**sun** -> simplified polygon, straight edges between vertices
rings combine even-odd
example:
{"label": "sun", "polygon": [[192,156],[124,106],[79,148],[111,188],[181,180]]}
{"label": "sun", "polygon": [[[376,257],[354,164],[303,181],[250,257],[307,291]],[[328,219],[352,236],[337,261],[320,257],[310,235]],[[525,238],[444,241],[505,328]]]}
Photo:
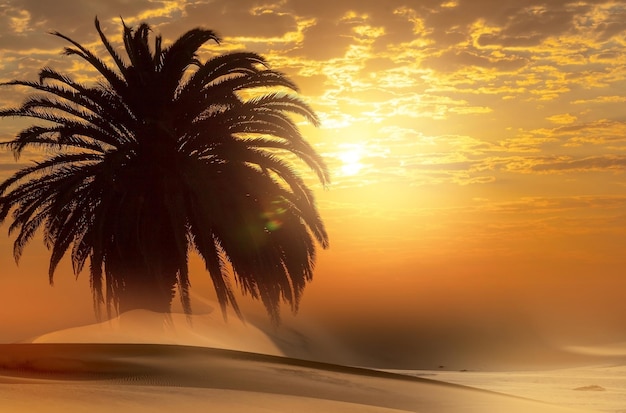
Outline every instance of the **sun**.
{"label": "sun", "polygon": [[357,175],[361,171],[364,166],[361,162],[363,155],[363,148],[359,145],[342,145],[342,150],[338,153],[338,157],[341,162],[340,171],[341,176],[353,176]]}

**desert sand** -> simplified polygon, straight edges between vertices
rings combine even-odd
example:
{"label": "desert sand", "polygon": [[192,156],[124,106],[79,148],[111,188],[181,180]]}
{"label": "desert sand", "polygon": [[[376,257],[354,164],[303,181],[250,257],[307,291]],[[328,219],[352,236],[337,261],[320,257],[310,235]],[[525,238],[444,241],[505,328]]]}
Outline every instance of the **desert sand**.
{"label": "desert sand", "polygon": [[[22,343],[0,344],[0,411],[16,413],[59,412],[191,412],[195,411],[238,412],[386,412],[459,413],[468,412],[549,413],[586,411],[430,379],[391,372],[349,366],[350,359],[339,345],[318,331],[313,338],[301,333],[231,320],[227,322],[214,312],[192,316],[189,320],[182,314],[172,314],[169,318],[143,311],[126,313],[120,318],[96,324],[52,332]],[[318,361],[344,359],[344,363],[327,363]]]}
{"label": "desert sand", "polygon": [[169,412],[174,411],[263,412],[394,412],[453,413],[474,412],[549,413],[578,411],[514,397],[426,379],[370,370],[239,351],[178,345],[154,344],[23,343],[0,345],[0,404],[6,412]]}
{"label": "desert sand", "polygon": [[412,371],[402,371],[403,374],[412,374],[441,381],[460,384],[472,387],[543,401],[553,404],[613,413],[624,413],[626,405],[626,365],[618,361],[617,365],[613,363],[556,369],[516,371]]}

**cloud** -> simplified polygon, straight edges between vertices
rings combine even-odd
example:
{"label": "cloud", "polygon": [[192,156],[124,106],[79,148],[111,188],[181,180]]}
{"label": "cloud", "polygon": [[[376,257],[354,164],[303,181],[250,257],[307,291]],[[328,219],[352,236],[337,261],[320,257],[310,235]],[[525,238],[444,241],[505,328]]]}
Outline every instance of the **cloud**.
{"label": "cloud", "polygon": [[[571,3],[567,1],[498,2],[489,0],[466,2],[428,0],[415,4],[400,0],[380,1],[283,0],[271,3],[246,0],[235,3],[224,0],[181,2],[140,0],[130,5],[121,0],[75,4],[68,0],[53,5],[27,0],[15,0],[0,15],[6,25],[1,42],[11,41],[12,46],[0,48],[2,77],[35,78],[37,70],[47,63],[73,74],[78,80],[93,81],[93,74],[76,60],[58,56],[63,43],[44,33],[55,28],[100,51],[93,25],[94,14],[99,14],[107,34],[116,43],[120,33],[120,9],[129,25],[147,19],[170,40],[196,25],[214,28],[225,38],[223,44],[206,49],[209,54],[248,48],[265,54],[274,68],[284,71],[297,82],[322,119],[323,129],[315,135],[325,144],[332,159],[334,140],[361,136],[366,148],[376,155],[366,159],[368,179],[396,179],[399,175],[411,182],[493,182],[497,173],[558,173],[618,168],[617,156],[626,135],[626,126],[617,116],[623,98],[598,88],[626,84],[626,55],[619,43],[624,7],[609,1]],[[20,101],[22,90],[10,96],[2,95],[3,103]],[[594,105],[615,117],[601,117],[592,112]],[[594,153],[582,153],[593,145]],[[532,124],[524,121],[526,117],[535,119]]]}
{"label": "cloud", "polygon": [[512,201],[492,203],[484,200],[480,202],[478,209],[486,209],[494,212],[510,214],[527,213],[543,214],[548,213],[553,214],[561,212],[565,210],[582,210],[596,209],[618,211],[623,210],[626,206],[626,196],[614,195],[616,196],[583,196],[561,197],[525,197]]}
{"label": "cloud", "polygon": [[[24,27],[16,34],[35,33],[44,33],[50,31],[60,31],[68,35],[83,39],[94,39],[98,36],[93,29],[93,20],[97,15],[104,25],[114,21],[119,25],[119,16],[132,20],[134,16],[147,13],[155,17],[160,14],[158,10],[169,10],[174,2],[154,2],[147,0],[140,0],[129,2],[122,0],[77,2],[72,0],[60,0],[53,2],[42,2],[35,0],[12,0],[5,11],[4,19],[9,18],[9,23],[18,16],[24,21]],[[19,48],[12,41],[16,37],[9,37],[3,47],[8,47],[19,51],[24,45]]]}
{"label": "cloud", "polygon": [[610,155],[595,156],[579,159],[575,159],[567,157],[562,157],[554,159],[544,159],[543,161],[531,166],[531,170],[537,172],[547,172],[588,171],[604,171],[623,172],[626,168],[626,156]]}
{"label": "cloud", "polygon": [[570,124],[576,121],[577,117],[567,113],[568,114],[563,114],[553,115],[546,118],[548,120],[553,123],[560,124]]}
{"label": "cloud", "polygon": [[606,103],[619,103],[626,102],[626,96],[614,95],[605,95],[589,99],[580,99],[572,102],[572,104],[581,105],[597,104]]}
{"label": "cloud", "polygon": [[267,41],[284,38],[286,34],[297,30],[297,20],[295,16],[282,10],[279,1],[275,4],[244,0],[236,2],[221,0],[207,2],[193,2],[184,6],[184,21],[186,25],[208,27],[218,31],[224,37],[249,39],[250,40],[257,39]]}
{"label": "cloud", "polygon": [[473,66],[493,69],[505,72],[514,71],[523,67],[529,62],[529,59],[523,56],[513,54],[505,55],[501,53],[497,54],[487,54],[471,49],[467,50],[450,50],[446,51],[440,55],[428,57],[424,61],[425,66],[444,72],[457,70],[464,67]]}
{"label": "cloud", "polygon": [[558,4],[562,2],[552,2],[550,6],[538,3],[524,7],[521,3],[520,8],[507,14],[506,21],[491,34],[483,34],[478,37],[477,42],[481,46],[525,47],[538,45],[547,38],[566,34],[575,26],[576,18],[587,13],[591,10],[590,6],[580,3]]}

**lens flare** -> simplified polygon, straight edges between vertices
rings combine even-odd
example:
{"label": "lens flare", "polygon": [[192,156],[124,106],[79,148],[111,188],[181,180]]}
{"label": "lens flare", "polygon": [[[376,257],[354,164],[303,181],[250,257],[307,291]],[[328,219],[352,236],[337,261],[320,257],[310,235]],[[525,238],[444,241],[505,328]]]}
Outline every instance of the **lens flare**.
{"label": "lens flare", "polygon": [[265,221],[265,229],[271,232],[275,231],[281,228],[283,224],[283,220],[281,218],[287,211],[283,199],[277,199],[272,201],[262,214],[262,217]]}

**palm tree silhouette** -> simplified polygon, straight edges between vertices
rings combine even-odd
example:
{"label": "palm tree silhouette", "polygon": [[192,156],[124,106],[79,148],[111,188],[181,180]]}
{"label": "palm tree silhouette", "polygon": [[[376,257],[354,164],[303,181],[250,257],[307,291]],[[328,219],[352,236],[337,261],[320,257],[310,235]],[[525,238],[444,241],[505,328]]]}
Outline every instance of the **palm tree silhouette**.
{"label": "palm tree silhouette", "polygon": [[294,161],[306,163],[326,185],[329,173],[321,157],[303,138],[291,115],[298,114],[317,126],[318,119],[312,109],[294,94],[298,87],[279,72],[270,69],[260,55],[247,52],[224,54],[200,62],[196,52],[208,41],[220,42],[215,32],[198,28],[188,31],[166,48],[158,35],[150,46],[150,25],[143,23],[135,30],[122,22],[126,58],[119,55],[102,31],[97,18],[94,25],[113,63],[107,64],[86,47],[59,32],[52,33],[72,44],[63,52],[80,57],[99,72],[99,82],[88,86],[50,68],[41,69],[38,81],[13,80],[2,85],[23,85],[35,91],[21,106],[0,111],[0,117],[30,117],[44,122],[20,131],[12,141],[1,143],[18,158],[25,148],[45,150],[48,158],[20,170],[0,185],[0,223],[11,217],[9,233],[15,233],[14,254],[17,263],[25,246],[41,228],[45,245],[51,250],[49,276],[51,284],[58,263],[69,250],[75,275],[79,275],[88,259],[95,311],[100,316],[101,304],[120,313],[139,308],[168,313],[177,289],[186,313],[190,313],[188,257],[191,250],[197,251],[206,265],[224,315],[229,305],[241,316],[230,281],[234,280],[244,293],[261,300],[272,319],[278,323],[280,303],[287,302],[295,312],[303,289],[312,276],[317,243],[326,248],[329,242],[311,191],[294,169]]}

